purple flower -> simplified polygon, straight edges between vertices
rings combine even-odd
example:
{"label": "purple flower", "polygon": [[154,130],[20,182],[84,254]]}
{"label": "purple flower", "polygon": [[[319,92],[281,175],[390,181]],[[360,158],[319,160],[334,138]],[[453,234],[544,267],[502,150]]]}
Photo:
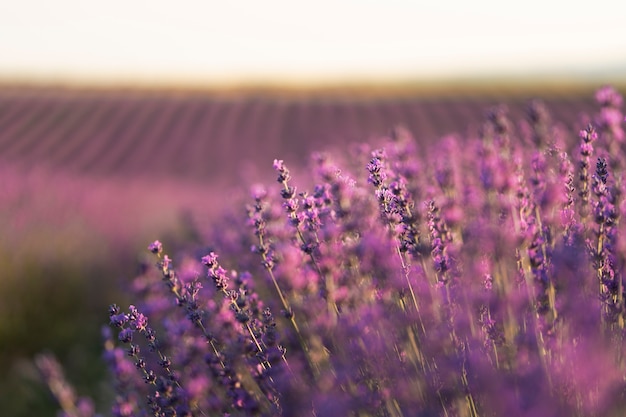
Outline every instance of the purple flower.
{"label": "purple flower", "polygon": [[125,328],[120,331],[120,332],[118,336],[119,340],[124,343],[128,343],[132,341],[133,338],[134,330],[130,328]]}
{"label": "purple flower", "polygon": [[147,324],[147,317],[141,313],[138,312],[135,307],[131,305],[130,308],[132,320],[131,319],[131,324],[134,329],[141,332],[146,330]]}
{"label": "purple flower", "polygon": [[217,265],[217,261],[218,255],[213,252],[210,252],[209,254],[202,257],[201,259],[202,263],[208,267],[209,268],[213,268]]}
{"label": "purple flower", "polygon": [[616,91],[614,87],[610,86],[605,86],[596,91],[595,95],[596,101],[602,106],[613,107],[618,108],[622,106],[623,100],[621,95]]}
{"label": "purple flower", "polygon": [[164,255],[162,261],[161,260],[163,270],[166,270],[170,269],[172,261],[171,260],[168,255]]}
{"label": "purple flower", "polygon": [[285,166],[283,160],[279,160],[275,159],[273,163],[273,167],[278,173],[277,181],[280,183],[284,183],[288,182],[291,178],[289,171]]}
{"label": "purple flower", "polygon": [[116,327],[122,327],[128,321],[128,317],[127,315],[122,313],[123,314],[118,314],[110,316],[110,324]]}
{"label": "purple flower", "polygon": [[155,241],[151,243],[148,247],[148,250],[156,254],[161,254],[162,252],[162,244],[160,241],[156,240]]}
{"label": "purple flower", "polygon": [[580,130],[579,135],[583,140],[586,143],[591,143],[595,141],[598,137],[597,133],[595,129],[592,125],[588,125],[586,129]]}
{"label": "purple flower", "polygon": [[596,174],[603,184],[606,184],[607,182],[608,175],[606,159],[604,158],[598,158],[598,160],[596,166]]}
{"label": "purple flower", "polygon": [[379,151],[373,152],[373,157],[370,162],[367,166],[367,170],[369,173],[368,181],[376,187],[380,187],[384,182],[386,180],[387,176],[386,172],[384,168],[383,160],[385,153],[381,150]]}
{"label": "purple flower", "polygon": [[256,200],[260,200],[264,199],[267,195],[267,190],[263,184],[256,184],[251,187],[251,193],[252,197]]}
{"label": "purple flower", "polygon": [[223,290],[227,289],[228,285],[228,280],[227,271],[219,265],[209,270],[209,277],[212,278],[216,286],[219,290]]}

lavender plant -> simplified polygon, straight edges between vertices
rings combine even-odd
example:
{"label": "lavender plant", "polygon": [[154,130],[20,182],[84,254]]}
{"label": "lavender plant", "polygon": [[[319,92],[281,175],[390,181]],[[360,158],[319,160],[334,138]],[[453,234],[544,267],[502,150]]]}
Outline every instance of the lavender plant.
{"label": "lavender plant", "polygon": [[[116,416],[144,415],[373,416],[622,416],[626,410],[626,366],[623,349],[625,320],[624,277],[626,240],[622,222],[624,187],[620,169],[625,162],[620,94],[606,86],[596,93],[600,111],[577,137],[554,127],[546,107],[536,100],[529,107],[526,135],[501,106],[490,111],[477,137],[447,138],[435,149],[422,149],[410,133],[398,128],[377,144],[359,146],[349,155],[314,154],[309,190],[301,192],[283,160],[274,160],[278,185],[255,185],[239,220],[206,236],[210,243],[203,254],[175,256],[176,265],[158,240],[149,245],[157,267],[148,269],[133,282],[137,302],[125,312],[112,304],[105,352],[116,394],[110,413]],[[92,415],[79,409],[72,394],[59,395],[66,415]],[[45,360],[41,364],[55,392],[60,393],[53,368]]]}

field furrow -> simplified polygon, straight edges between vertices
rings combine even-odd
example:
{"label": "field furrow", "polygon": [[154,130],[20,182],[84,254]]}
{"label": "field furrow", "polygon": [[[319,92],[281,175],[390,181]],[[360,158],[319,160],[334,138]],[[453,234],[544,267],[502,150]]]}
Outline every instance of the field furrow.
{"label": "field furrow", "polygon": [[[496,104],[504,103],[513,119],[523,119],[531,97],[510,97],[485,94],[451,96],[443,98],[414,96],[391,97],[299,96],[254,94],[238,96],[223,96],[207,94],[105,91],[94,92],[42,90],[13,88],[0,91],[0,158],[26,166],[43,166],[80,175],[170,177],[196,181],[236,179],[241,166],[264,171],[274,158],[295,158],[295,163],[303,164],[311,151],[345,146],[349,143],[366,141],[389,132],[392,127],[402,125],[411,131],[419,142],[427,144],[449,134],[476,135],[488,110]],[[594,103],[587,94],[557,94],[544,100],[554,119],[570,129],[581,116],[593,113]]]}

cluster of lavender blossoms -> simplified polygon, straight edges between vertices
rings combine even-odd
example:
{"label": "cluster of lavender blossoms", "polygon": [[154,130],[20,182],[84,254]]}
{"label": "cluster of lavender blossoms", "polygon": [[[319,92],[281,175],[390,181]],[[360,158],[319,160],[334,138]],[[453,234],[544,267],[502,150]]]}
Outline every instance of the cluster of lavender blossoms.
{"label": "cluster of lavender blossoms", "polygon": [[[276,160],[277,185],[254,186],[245,211],[225,217],[211,235],[206,253],[177,255],[177,266],[157,240],[148,247],[156,259],[156,268],[149,268],[132,283],[137,302],[126,310],[112,304],[105,348],[115,394],[112,416],[623,416],[626,411],[625,289],[626,236],[621,219],[625,211],[623,174],[626,163],[621,96],[610,86],[597,91],[599,114],[589,116],[578,137],[552,123],[545,105],[535,100],[529,106],[527,120],[510,121],[505,107],[493,108],[476,137],[446,137],[433,148],[423,149],[409,133],[399,127],[377,145],[359,145],[346,155],[314,154],[308,191],[300,190],[283,160]],[[93,416],[93,408],[73,403],[66,394],[62,403],[66,416]]]}

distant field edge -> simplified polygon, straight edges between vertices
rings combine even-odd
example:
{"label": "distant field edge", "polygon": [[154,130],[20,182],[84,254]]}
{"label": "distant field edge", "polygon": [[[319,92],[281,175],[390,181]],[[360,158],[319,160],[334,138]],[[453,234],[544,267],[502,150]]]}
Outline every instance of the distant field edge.
{"label": "distant field edge", "polygon": [[599,77],[587,78],[560,76],[520,78],[501,77],[461,78],[422,80],[374,81],[360,79],[317,82],[302,82],[250,81],[222,83],[206,83],[178,81],[174,82],[160,82],[133,80],[125,81],[92,81],[59,79],[55,80],[34,80],[4,77],[0,74],[0,91],[43,93],[78,93],[117,94],[127,92],[137,94],[175,95],[250,96],[297,98],[334,97],[367,98],[426,97],[500,96],[514,97],[519,96],[536,96],[541,97],[571,95],[589,95],[600,86],[609,84],[620,90],[626,90],[626,77]]}

